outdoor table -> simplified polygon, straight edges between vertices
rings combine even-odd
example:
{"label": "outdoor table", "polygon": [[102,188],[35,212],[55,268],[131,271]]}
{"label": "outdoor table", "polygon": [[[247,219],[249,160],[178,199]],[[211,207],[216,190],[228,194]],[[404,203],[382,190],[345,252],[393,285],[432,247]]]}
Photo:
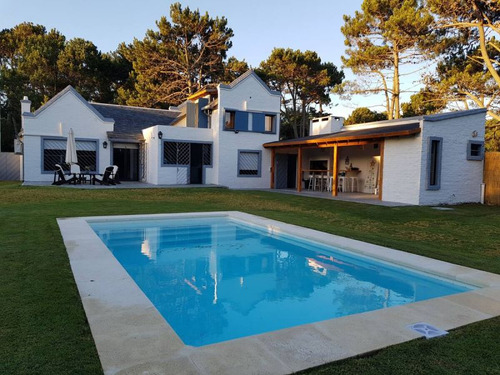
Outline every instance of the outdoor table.
{"label": "outdoor table", "polygon": [[103,175],[98,172],[92,171],[84,171],[79,174],[80,179],[79,179],[80,181],[87,176],[89,177],[89,183],[93,185],[95,185],[96,180],[95,177],[98,176]]}

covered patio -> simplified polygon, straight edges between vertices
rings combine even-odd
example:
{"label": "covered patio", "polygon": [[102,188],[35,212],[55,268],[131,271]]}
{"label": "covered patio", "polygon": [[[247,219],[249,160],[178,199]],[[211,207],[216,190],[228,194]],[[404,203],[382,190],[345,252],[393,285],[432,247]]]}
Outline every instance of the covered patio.
{"label": "covered patio", "polygon": [[315,135],[297,139],[280,141],[264,144],[264,148],[269,148],[272,154],[271,167],[271,179],[270,188],[288,191],[292,190],[305,195],[341,197],[345,200],[382,200],[383,188],[384,156],[385,139],[412,136],[421,132],[418,122],[407,124],[389,125],[358,128],[351,126],[346,130],[328,134]]}

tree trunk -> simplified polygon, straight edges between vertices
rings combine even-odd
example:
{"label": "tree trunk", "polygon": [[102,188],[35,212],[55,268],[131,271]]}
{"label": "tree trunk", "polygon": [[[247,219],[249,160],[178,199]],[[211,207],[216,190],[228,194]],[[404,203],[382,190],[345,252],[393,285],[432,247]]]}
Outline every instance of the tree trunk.
{"label": "tree trunk", "polygon": [[394,119],[400,119],[400,85],[399,74],[400,76],[399,69],[399,52],[397,46],[395,46],[394,53],[394,66],[393,89],[393,106],[392,111]]}
{"label": "tree trunk", "polygon": [[305,137],[306,121],[306,105],[305,101],[302,101],[302,113],[301,130],[301,137]]}
{"label": "tree trunk", "polygon": [[480,46],[480,49],[482,57],[488,70],[497,84],[500,87],[500,75],[495,69],[488,54],[486,43],[486,38],[485,34],[483,18],[483,14],[474,1],[473,5],[477,12],[478,16],[481,20],[478,26]]}

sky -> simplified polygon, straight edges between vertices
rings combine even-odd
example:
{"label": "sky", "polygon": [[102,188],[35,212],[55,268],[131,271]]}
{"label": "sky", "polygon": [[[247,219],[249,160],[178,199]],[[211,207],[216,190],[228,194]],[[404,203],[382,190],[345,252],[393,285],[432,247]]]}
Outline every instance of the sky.
{"label": "sky", "polygon": [[[274,47],[280,47],[316,51],[324,62],[333,62],[340,70],[341,66],[341,57],[345,50],[344,38],[340,30],[344,14],[353,15],[355,11],[360,9],[362,0],[301,0],[254,0],[250,1],[232,0],[180,0],[181,4],[203,12],[207,11],[211,17],[222,16],[228,18],[228,24],[234,31],[233,46],[227,54],[247,61],[252,67],[256,67],[269,56]],[[135,38],[142,39],[147,29],[154,29],[156,20],[163,16],[168,16],[170,4],[175,1],[155,0],[85,0],[0,0],[0,29],[10,28],[22,22],[31,22],[44,25],[48,29],[56,28],[68,39],[79,37],[92,41],[102,52],[114,51],[121,42],[130,43]],[[374,110],[383,111],[383,107],[376,105],[383,104],[383,97],[355,96],[349,102],[332,95],[332,102],[330,110],[334,115],[347,117],[352,110],[360,106],[367,106]],[[403,87],[414,87],[414,76],[405,76],[403,80]],[[349,70],[344,70],[347,79],[357,79]]]}

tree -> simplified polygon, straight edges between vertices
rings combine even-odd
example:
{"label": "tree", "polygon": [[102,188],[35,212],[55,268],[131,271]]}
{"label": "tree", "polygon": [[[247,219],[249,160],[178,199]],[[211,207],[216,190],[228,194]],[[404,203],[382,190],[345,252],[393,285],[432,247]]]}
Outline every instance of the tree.
{"label": "tree", "polygon": [[257,72],[271,87],[282,93],[282,127],[290,126],[295,137],[306,135],[311,107],[315,105],[319,106],[322,113],[322,106],[330,102],[329,93],[334,86],[341,83],[344,76],[342,71],[338,71],[335,65],[329,62],[323,63],[317,53],[312,51],[304,51],[280,48],[275,48],[267,60],[262,61]]}
{"label": "tree", "polygon": [[486,120],[485,135],[485,150],[492,152],[500,152],[500,122],[494,119]]}
{"label": "tree", "polygon": [[118,55],[102,55],[93,43],[79,38],[66,42],[66,38],[56,30],[47,31],[44,26],[30,23],[22,23],[10,29],[5,29],[0,32],[0,110],[2,129],[2,150],[9,151],[13,149],[13,140],[21,130],[20,100],[26,95],[31,99],[33,107],[37,108],[69,84],[73,85],[86,99],[109,102],[114,100],[118,87],[128,78],[130,67],[126,61]]}
{"label": "tree", "polygon": [[403,117],[411,117],[416,116],[427,115],[437,113],[445,108],[447,103],[446,99],[442,98],[438,93],[432,91],[427,88],[425,88],[410,97],[410,101],[402,104]]}
{"label": "tree", "polygon": [[47,31],[43,26],[30,23],[22,23],[10,29],[5,29],[0,32],[0,111],[2,115],[2,150],[9,151],[13,150],[13,140],[21,130],[20,115],[20,101],[24,95],[29,95],[34,105],[39,105],[60,90],[59,72],[57,64],[58,55],[64,47],[65,37],[55,30]]}
{"label": "tree", "polygon": [[345,121],[344,124],[347,125],[358,124],[377,121],[387,120],[387,114],[373,111],[366,107],[360,107],[355,109]]}
{"label": "tree", "polygon": [[353,17],[344,15],[344,24],[341,29],[346,38],[345,43],[348,48],[342,59],[344,66],[351,69],[356,75],[368,77],[367,81],[347,82],[336,88],[336,92],[342,94],[384,94],[386,110],[389,119],[400,118],[400,101],[401,89],[400,85],[401,67],[405,64],[414,64],[422,59],[421,50],[427,50],[432,43],[434,36],[429,32],[434,18],[422,5],[420,0],[363,0],[361,12],[357,11]]}
{"label": "tree", "polygon": [[245,60],[238,60],[236,57],[232,56],[224,64],[224,75],[221,80],[222,82],[227,83],[231,82],[250,69],[249,66]]}
{"label": "tree", "polygon": [[426,83],[428,88],[437,92],[441,98],[445,98],[449,102],[458,102],[462,108],[477,107],[486,108],[490,116],[500,121],[500,40],[500,2],[491,0],[427,0],[429,8],[437,15],[436,28],[435,34],[441,39],[440,47],[437,51],[439,59],[435,74],[427,76]]}
{"label": "tree", "polygon": [[176,105],[208,83],[219,81],[224,75],[224,61],[227,50],[233,45],[230,40],[234,32],[228,27],[226,18],[211,18],[207,12],[202,16],[198,10],[192,11],[187,6],[184,10],[179,2],[170,6],[170,23],[164,16],[156,23],[158,30],[148,30],[145,37],[142,41],[135,39],[131,45],[120,45],[118,52],[132,63],[134,71],[130,78],[133,82],[130,88],[120,90],[119,95],[127,104],[152,107],[165,107],[172,104]]}

